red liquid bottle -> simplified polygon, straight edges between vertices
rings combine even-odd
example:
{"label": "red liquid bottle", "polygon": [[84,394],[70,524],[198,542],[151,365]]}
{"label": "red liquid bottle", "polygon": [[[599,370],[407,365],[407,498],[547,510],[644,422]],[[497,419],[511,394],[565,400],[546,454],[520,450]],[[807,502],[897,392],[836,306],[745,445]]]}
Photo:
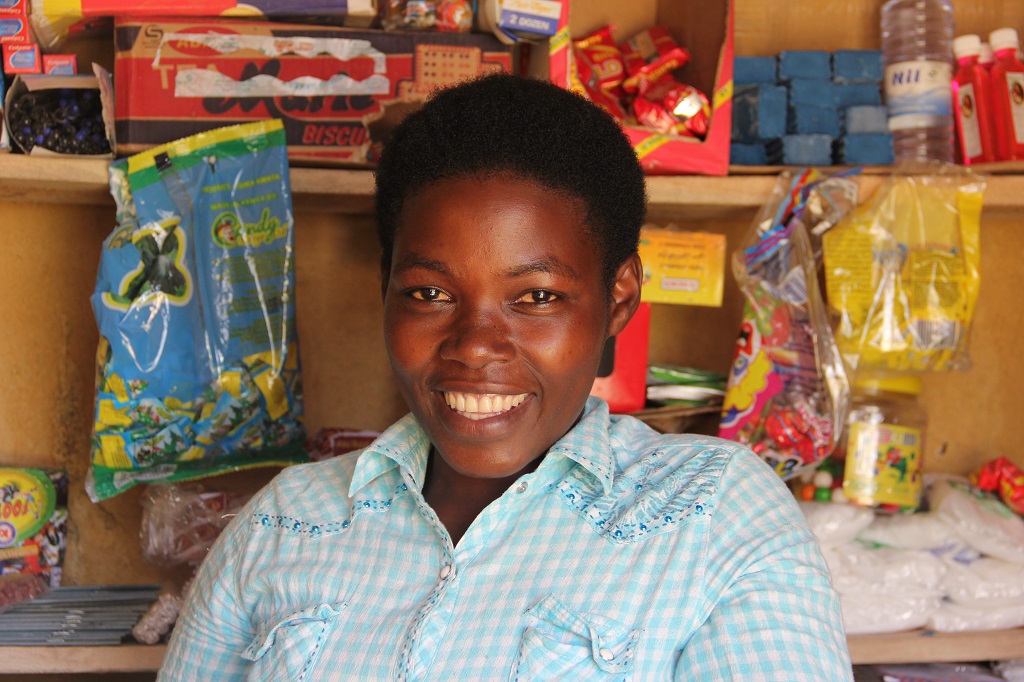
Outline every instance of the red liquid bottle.
{"label": "red liquid bottle", "polygon": [[953,50],[958,67],[951,84],[956,127],[958,160],[965,165],[995,161],[992,133],[991,92],[989,73],[977,62],[982,48],[979,36],[970,34],[956,37],[953,42]]}
{"label": "red liquid bottle", "polygon": [[994,54],[989,43],[985,42],[982,42],[980,48],[980,53],[978,59],[978,64],[985,68],[986,72],[991,72],[991,68],[994,63]]}
{"label": "red liquid bottle", "polygon": [[995,60],[991,72],[991,77],[996,155],[996,161],[1024,159],[1024,66],[1016,55],[1019,45],[1016,29],[1002,28],[994,31],[990,34],[989,41],[995,54]]}

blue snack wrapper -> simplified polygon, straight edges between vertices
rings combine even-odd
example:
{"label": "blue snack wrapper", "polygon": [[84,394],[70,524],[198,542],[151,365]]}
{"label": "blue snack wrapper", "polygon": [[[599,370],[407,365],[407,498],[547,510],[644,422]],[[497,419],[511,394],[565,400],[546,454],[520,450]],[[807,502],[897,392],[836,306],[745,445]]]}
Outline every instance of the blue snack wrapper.
{"label": "blue snack wrapper", "polygon": [[108,498],[141,482],[181,481],[254,466],[281,465],[304,460],[303,406],[295,322],[293,222],[284,130],[280,121],[269,120],[217,129],[164,145],[110,164],[111,189],[118,207],[118,226],[104,243],[92,304],[101,336],[97,357],[97,391],[88,492],[94,501]]}

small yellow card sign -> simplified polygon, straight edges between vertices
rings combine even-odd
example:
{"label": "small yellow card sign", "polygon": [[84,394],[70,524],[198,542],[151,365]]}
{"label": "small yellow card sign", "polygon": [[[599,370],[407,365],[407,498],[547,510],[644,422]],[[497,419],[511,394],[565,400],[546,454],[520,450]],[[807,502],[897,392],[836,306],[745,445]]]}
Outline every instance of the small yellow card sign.
{"label": "small yellow card sign", "polygon": [[641,298],[644,302],[710,306],[715,307],[722,305],[725,264],[726,235],[697,232],[691,232],[645,227],[641,234],[639,253],[643,264],[644,278]]}

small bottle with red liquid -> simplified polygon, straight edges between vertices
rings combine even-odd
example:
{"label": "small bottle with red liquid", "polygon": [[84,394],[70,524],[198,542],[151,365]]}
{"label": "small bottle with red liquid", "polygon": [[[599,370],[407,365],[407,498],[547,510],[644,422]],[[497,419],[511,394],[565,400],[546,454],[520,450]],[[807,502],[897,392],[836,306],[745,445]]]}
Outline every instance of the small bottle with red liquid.
{"label": "small bottle with red liquid", "polygon": [[980,46],[980,51],[978,59],[978,64],[986,69],[989,73],[994,62],[994,54],[990,45],[988,42],[982,42]]}
{"label": "small bottle with red liquid", "polygon": [[997,161],[1024,159],[1024,67],[1017,55],[1019,44],[1017,32],[1011,28],[1000,28],[990,33],[989,40],[995,55],[995,61],[991,70],[991,80],[994,121],[994,136]]}
{"label": "small bottle with red liquid", "polygon": [[957,137],[958,160],[965,165],[995,161],[991,128],[993,123],[991,112],[991,92],[989,74],[978,62],[981,43],[979,35],[969,34],[956,37],[953,42],[953,50],[958,66],[951,84]]}

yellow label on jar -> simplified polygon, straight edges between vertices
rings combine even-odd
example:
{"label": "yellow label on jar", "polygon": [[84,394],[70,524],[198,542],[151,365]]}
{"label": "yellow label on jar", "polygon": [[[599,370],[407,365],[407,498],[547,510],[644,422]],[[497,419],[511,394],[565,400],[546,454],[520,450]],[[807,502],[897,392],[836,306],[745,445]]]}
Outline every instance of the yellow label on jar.
{"label": "yellow label on jar", "polygon": [[914,508],[919,507],[922,487],[920,470],[921,460],[921,433],[919,429],[886,424],[876,424],[865,422],[855,422],[848,425],[847,454],[843,486],[845,496],[856,503],[870,505],[896,505],[901,507]]}

